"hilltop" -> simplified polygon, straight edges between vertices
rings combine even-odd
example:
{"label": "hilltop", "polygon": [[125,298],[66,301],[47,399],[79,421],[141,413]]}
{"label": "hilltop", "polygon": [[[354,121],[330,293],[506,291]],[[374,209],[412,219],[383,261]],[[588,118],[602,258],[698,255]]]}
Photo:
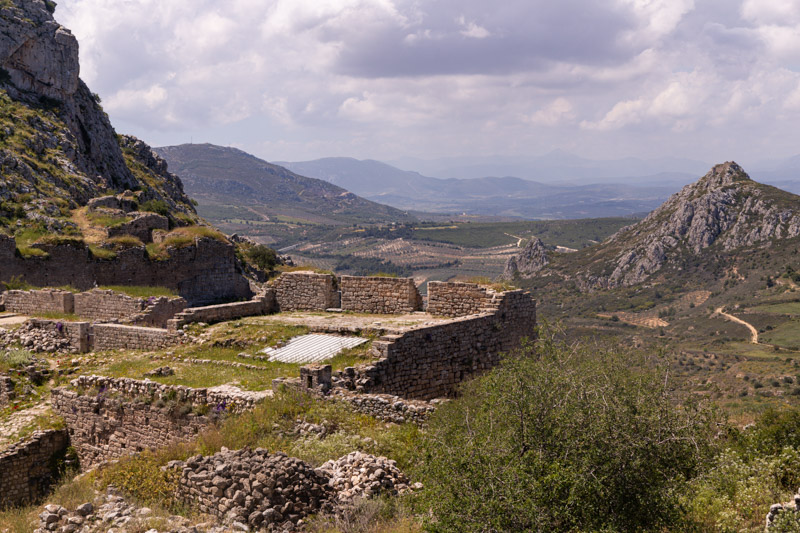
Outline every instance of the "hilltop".
{"label": "hilltop", "polygon": [[564,280],[571,280],[584,290],[633,286],[644,282],[663,283],[681,279],[682,283],[708,281],[708,274],[719,270],[720,265],[734,263],[749,249],[764,247],[777,251],[783,248],[781,244],[800,235],[800,197],[782,190],[753,181],[741,167],[733,161],[715,166],[696,182],[683,188],[641,221],[622,229],[598,246],[567,255],[549,254],[550,264],[534,270],[537,276],[555,275]]}
{"label": "hilltop", "polygon": [[272,217],[287,217],[319,223],[338,224],[410,221],[414,218],[403,211],[367,200],[328,182],[299,175],[283,167],[269,163],[238,149],[205,144],[186,144],[182,145],[156,148],[157,153],[167,161],[173,171],[180,175],[189,193],[203,205],[244,207],[266,222]]}

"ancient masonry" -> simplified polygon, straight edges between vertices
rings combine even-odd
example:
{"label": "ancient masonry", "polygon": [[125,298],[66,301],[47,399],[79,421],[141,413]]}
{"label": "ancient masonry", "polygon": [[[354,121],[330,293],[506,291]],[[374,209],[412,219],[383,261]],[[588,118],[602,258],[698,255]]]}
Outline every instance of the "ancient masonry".
{"label": "ancient masonry", "polygon": [[251,297],[253,292],[238,266],[232,245],[209,238],[196,239],[194,245],[181,248],[170,248],[170,257],[165,260],[151,260],[142,246],[119,251],[115,259],[107,260],[93,257],[89,249],[82,245],[37,245],[47,253],[47,257],[22,258],[17,252],[15,239],[0,234],[0,279],[7,280],[17,276],[36,286],[61,286],[70,285],[80,289],[90,289],[98,285],[119,285],[164,286],[175,290],[191,305],[203,305]]}
{"label": "ancient masonry", "polygon": [[14,381],[8,376],[0,373],[0,409],[1,409],[13,401],[16,398]]}
{"label": "ancient masonry", "polygon": [[0,509],[34,502],[48,493],[49,488],[57,477],[58,458],[63,456],[68,446],[68,436],[65,430],[36,431],[31,437],[0,453]]}
{"label": "ancient masonry", "polygon": [[70,440],[77,453],[83,469],[108,460],[146,449],[153,449],[192,439],[215,418],[222,415],[251,409],[268,394],[252,393],[229,387],[202,389],[162,385],[154,382],[129,379],[114,379],[95,376],[81,376],[70,383],[75,390],[60,388],[52,390],[52,402],[54,410],[65,419],[69,432]]}
{"label": "ancient masonry", "polygon": [[388,314],[409,313],[422,310],[422,299],[412,279],[406,278],[340,276],[341,296],[341,309],[349,311],[380,314]]}

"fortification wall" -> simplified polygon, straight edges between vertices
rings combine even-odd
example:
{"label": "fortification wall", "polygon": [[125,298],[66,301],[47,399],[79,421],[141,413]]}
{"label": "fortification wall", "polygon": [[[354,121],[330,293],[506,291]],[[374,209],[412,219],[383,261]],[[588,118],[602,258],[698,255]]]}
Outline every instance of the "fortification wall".
{"label": "fortification wall", "polygon": [[278,311],[311,310],[325,310],[329,308],[338,307],[340,303],[334,276],[327,274],[321,274],[299,271],[301,272],[284,272],[271,283],[275,291],[275,297]]}
{"label": "fortification wall", "polygon": [[457,318],[442,324],[418,327],[398,335],[387,335],[373,342],[373,348],[381,358],[376,363],[355,369],[352,376],[344,376],[350,387],[362,392],[390,394],[406,398],[426,400],[454,395],[459,384],[470,377],[488,370],[499,363],[501,354],[515,348],[523,337],[535,337],[536,303],[528,293],[519,290],[497,294],[497,310],[474,316]]}
{"label": "fortification wall", "polygon": [[405,278],[341,276],[339,281],[341,292],[341,309],[349,311],[382,314],[400,314],[414,312],[422,309],[422,299],[412,278]]}
{"label": "fortification wall", "polygon": [[92,326],[93,338],[92,349],[99,351],[123,349],[142,350],[159,350],[178,343],[181,339],[175,332],[164,329],[114,324],[96,324]]}
{"label": "fortification wall", "polygon": [[[5,292],[5,300],[6,311],[21,314],[27,314],[48,312],[61,313],[74,313],[74,295],[72,292],[60,290],[38,290],[28,291],[12,290]],[[0,270],[4,270],[1,265]]]}
{"label": "fortification wall", "polygon": [[187,307],[187,303],[185,299],[180,297],[175,298],[165,297],[151,298],[146,299],[146,306],[144,311],[133,316],[126,318],[123,322],[127,324],[148,327],[167,328],[169,321],[178,314],[184,311]]}
{"label": "fortification wall", "polygon": [[476,314],[481,312],[492,306],[493,300],[497,293],[475,284],[469,283],[454,283],[430,281],[427,288],[428,294],[427,312],[434,315],[454,317]]}
{"label": "fortification wall", "polygon": [[36,286],[57,286],[70,285],[83,290],[88,290],[98,285],[119,285],[162,286],[174,289],[192,305],[196,306],[252,297],[252,292],[236,261],[233,246],[213,239],[197,239],[194,245],[178,249],[170,248],[170,258],[162,261],[149,259],[144,248],[133,248],[120,251],[115,259],[103,260],[94,258],[85,246],[60,245],[56,246],[41,246],[50,257],[23,258],[15,254],[15,241],[0,235],[0,280],[8,280],[16,276]]}
{"label": "fortification wall", "polygon": [[32,503],[46,495],[57,476],[56,461],[58,457],[64,454],[69,444],[67,430],[36,431],[31,437],[0,453],[0,509]]}
{"label": "fortification wall", "polygon": [[72,446],[76,449],[82,469],[86,469],[99,463],[147,449],[153,449],[192,439],[219,416],[252,408],[266,394],[250,393],[233,388],[201,389],[163,385],[153,382],[128,379],[114,379],[95,376],[82,376],[70,382],[77,390],[58,388],[52,391],[53,409],[66,420]]}

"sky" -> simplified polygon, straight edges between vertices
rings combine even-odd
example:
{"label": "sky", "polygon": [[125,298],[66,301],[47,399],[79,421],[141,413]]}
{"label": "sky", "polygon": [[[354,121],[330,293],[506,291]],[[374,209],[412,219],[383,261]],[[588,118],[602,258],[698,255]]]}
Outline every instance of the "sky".
{"label": "sky", "polygon": [[558,149],[591,158],[680,156],[714,162],[734,159],[745,163],[800,154],[800,0],[264,0],[59,0],[55,17],[80,40],[81,76],[100,97],[118,132],[134,134],[154,146],[206,142],[237,147],[268,160],[298,161],[333,156],[390,160],[406,157],[428,158],[492,155],[532,156]]}

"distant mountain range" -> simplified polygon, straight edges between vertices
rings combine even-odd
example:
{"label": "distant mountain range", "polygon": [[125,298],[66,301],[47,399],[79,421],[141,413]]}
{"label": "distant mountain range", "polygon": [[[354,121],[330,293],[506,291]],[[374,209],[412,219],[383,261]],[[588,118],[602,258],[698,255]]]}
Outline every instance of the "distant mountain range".
{"label": "distant mountain range", "polygon": [[185,144],[154,149],[168,164],[171,171],[180,176],[187,193],[203,205],[230,205],[249,209],[267,218],[278,216],[318,223],[336,224],[389,222],[407,221],[414,219],[403,211],[367,200],[329,182],[298,175],[285,168],[269,163],[237,149],[205,144]]}
{"label": "distant mountain range", "polygon": [[692,175],[672,172],[630,179],[645,184],[617,183],[603,183],[576,185],[560,185],[512,177],[485,177],[466,179],[442,179],[425,176],[417,172],[405,171],[384,163],[372,160],[361,161],[350,158],[327,158],[306,162],[284,162],[276,163],[300,174],[324,180],[352,191],[366,198],[402,209],[444,213],[462,213],[529,218],[555,219],[623,216],[646,213],[658,206],[675,190],[692,180]]}

